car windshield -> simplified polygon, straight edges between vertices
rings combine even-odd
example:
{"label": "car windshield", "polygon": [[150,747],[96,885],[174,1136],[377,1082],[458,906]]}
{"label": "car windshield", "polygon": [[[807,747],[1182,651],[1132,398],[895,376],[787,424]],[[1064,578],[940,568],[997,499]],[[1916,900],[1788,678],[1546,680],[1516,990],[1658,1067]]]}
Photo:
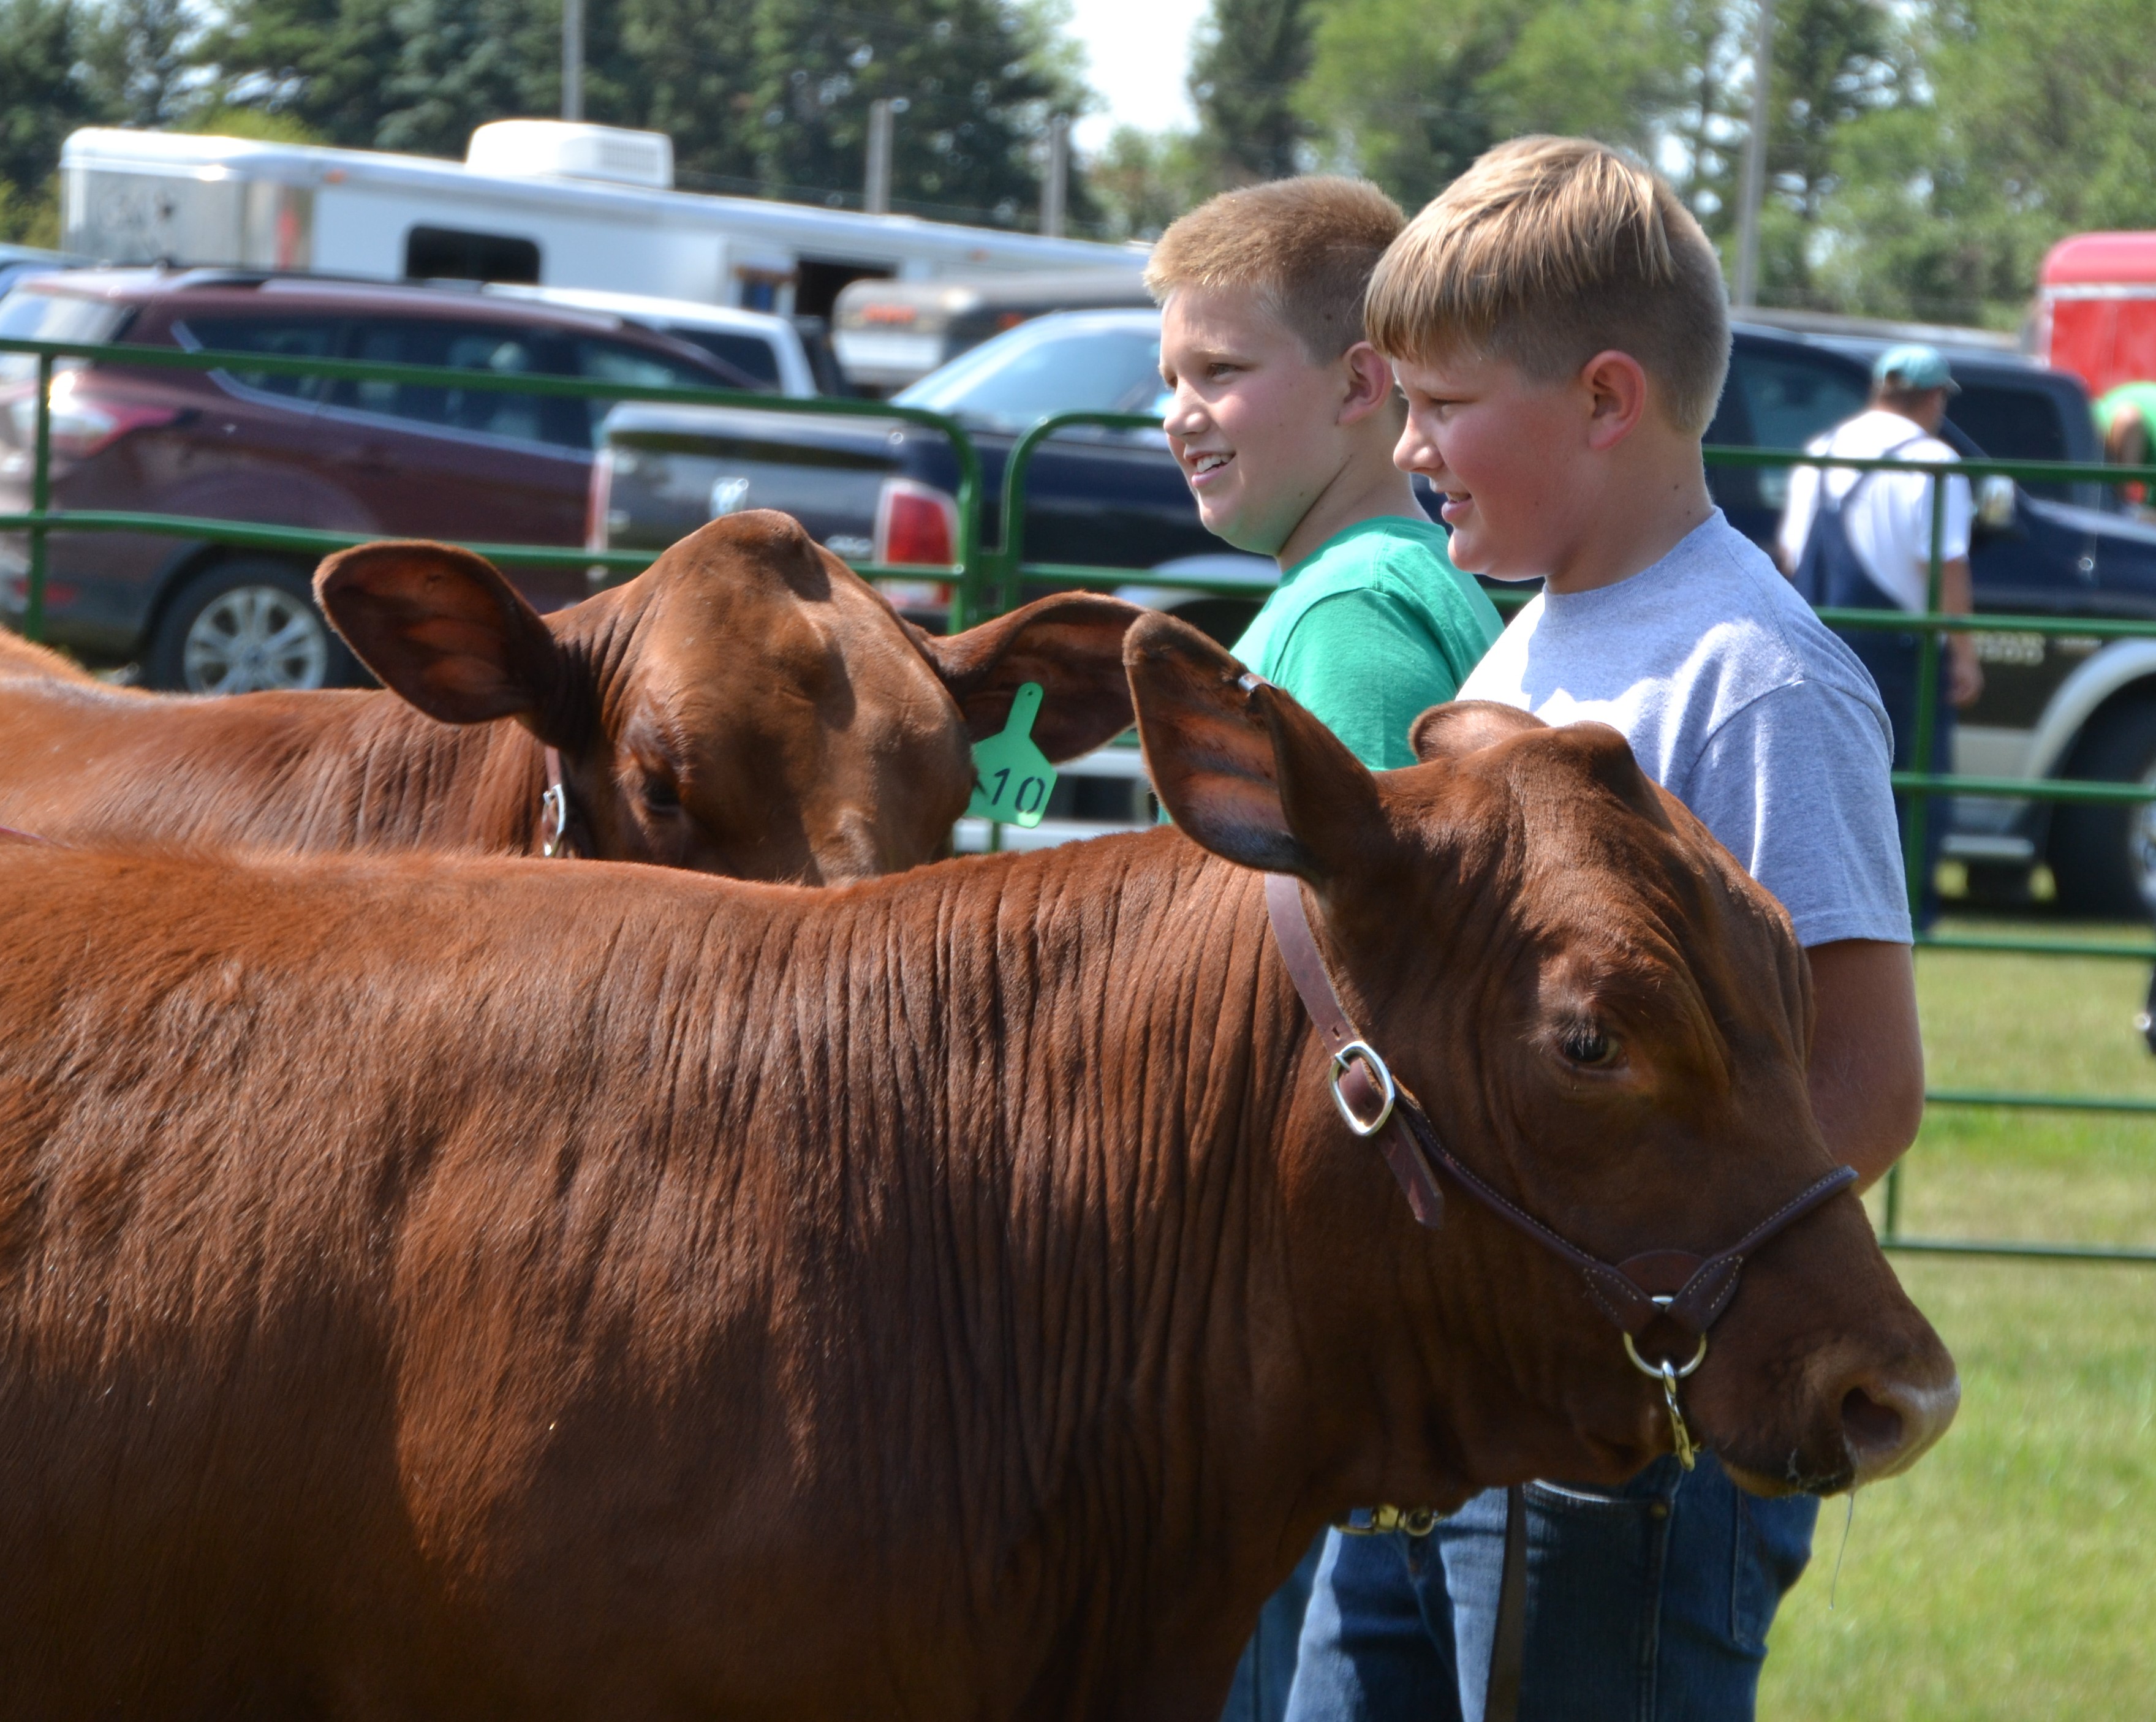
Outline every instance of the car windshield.
{"label": "car windshield", "polygon": [[1050,414],[1075,411],[1151,413],[1160,396],[1158,325],[1127,318],[1107,319],[1045,318],[1020,326],[958,357],[893,397],[897,402],[950,414],[966,423],[1001,431],[1019,431]]}
{"label": "car windshield", "polygon": [[[102,341],[115,331],[125,315],[126,308],[102,299],[39,291],[24,284],[0,299],[0,336],[26,340]],[[0,384],[26,382],[36,377],[38,360],[32,354],[0,353]]]}

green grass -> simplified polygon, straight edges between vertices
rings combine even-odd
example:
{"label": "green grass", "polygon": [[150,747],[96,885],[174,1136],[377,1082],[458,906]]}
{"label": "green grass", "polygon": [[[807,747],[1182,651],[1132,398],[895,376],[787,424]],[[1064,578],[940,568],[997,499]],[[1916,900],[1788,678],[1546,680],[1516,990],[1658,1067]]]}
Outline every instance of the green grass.
{"label": "green grass", "polygon": [[[1823,1510],[1813,1565],[1777,1622],[1760,1709],[1772,1722],[2148,1718],[2156,1710],[2156,1268],[1901,1256],[1896,1268],[1958,1357],[1965,1396],[1955,1428],[1912,1473],[1860,1498],[1835,1587],[1844,1508],[1834,1501]],[[1937,1108],[1904,1164],[1901,1225],[1913,1234],[2156,1244],[2156,1118]],[[2147,966],[2123,961],[1926,952],[1917,965],[1931,1084],[1937,1087],[2156,1096],[2156,1062],[2131,1024],[2149,981]]]}

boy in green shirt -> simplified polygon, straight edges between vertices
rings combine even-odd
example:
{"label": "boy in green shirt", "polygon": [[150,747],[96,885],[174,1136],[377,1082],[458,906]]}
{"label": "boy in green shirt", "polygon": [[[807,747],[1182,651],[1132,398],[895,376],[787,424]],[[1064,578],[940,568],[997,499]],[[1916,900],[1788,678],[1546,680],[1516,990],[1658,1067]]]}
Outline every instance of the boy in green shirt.
{"label": "boy in green shirt", "polygon": [[1152,251],[1146,280],[1163,307],[1162,376],[1172,395],[1163,423],[1209,529],[1237,548],[1276,558],[1284,578],[1234,650],[1255,672],[1291,693],[1375,770],[1413,765],[1407,728],[1428,705],[1446,701],[1502,629],[1489,598],[1450,561],[1445,531],[1425,515],[1391,456],[1405,416],[1388,365],[1363,337],[1361,301],[1377,260],[1404,223],[1399,208],[1368,182],[1312,176],[1257,186],[1220,195],[1171,225]]}
{"label": "boy in green shirt", "polygon": [[[1363,336],[1363,298],[1378,259],[1405,223],[1401,210],[1372,184],[1339,177],[1311,177],[1266,183],[1219,195],[1169,226],[1151,254],[1146,281],[1163,308],[1162,376],[1171,394],[1163,425],[1209,530],[1238,549],[1275,557],[1284,577],[1233,650],[1257,674],[1290,692],[1373,770],[1414,765],[1408,728],[1427,707],[1448,700],[1502,629],[1489,597],[1450,561],[1445,532],[1425,515],[1392,455],[1406,418],[1389,366]],[[1276,1722],[1283,1714],[1320,1541],[1266,1607],[1238,1669],[1224,1722]]]}

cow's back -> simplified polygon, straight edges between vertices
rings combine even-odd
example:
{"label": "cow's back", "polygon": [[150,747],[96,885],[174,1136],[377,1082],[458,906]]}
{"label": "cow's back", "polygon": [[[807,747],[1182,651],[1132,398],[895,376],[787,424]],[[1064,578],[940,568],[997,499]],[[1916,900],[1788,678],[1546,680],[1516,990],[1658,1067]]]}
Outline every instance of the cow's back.
{"label": "cow's back", "polygon": [[432,722],[389,694],[358,690],[210,697],[150,694],[74,679],[0,676],[0,823],[60,840],[125,843],[149,841],[315,850],[422,847],[501,852],[524,848],[536,821],[537,747],[516,725],[458,727]]}
{"label": "cow's back", "polygon": [[[146,853],[89,857],[12,841],[0,848],[0,942],[11,956],[0,1002],[0,1447],[13,1455],[0,1508],[0,1621],[13,1714],[341,1708],[309,1684],[329,1668],[381,1684],[383,1703],[543,1714],[553,1695],[597,1683],[635,1713],[641,1682],[675,1679],[739,1691],[743,1647],[773,1643],[820,1586],[837,1635],[868,1526],[834,1525],[825,1570],[805,1571],[797,1550],[800,1502],[846,1500],[860,1479],[825,1474],[846,1447],[832,1425],[834,1385],[868,1360],[787,1355],[784,1310],[867,1299],[842,1246],[852,1207],[892,1188],[870,1143],[833,1130],[829,1097],[855,1077],[819,1053],[822,951],[762,943],[751,889],[735,892],[721,936],[707,882],[642,870],[508,863],[434,871],[408,862],[199,864]],[[595,885],[621,884],[618,916]]]}

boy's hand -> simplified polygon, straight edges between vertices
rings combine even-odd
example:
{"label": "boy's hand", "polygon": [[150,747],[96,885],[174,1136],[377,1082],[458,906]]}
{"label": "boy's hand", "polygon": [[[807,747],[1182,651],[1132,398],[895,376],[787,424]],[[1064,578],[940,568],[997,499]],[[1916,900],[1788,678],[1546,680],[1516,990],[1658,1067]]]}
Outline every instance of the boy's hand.
{"label": "boy's hand", "polygon": [[1948,636],[1948,692],[1951,704],[1958,710],[1972,705],[1980,696],[1985,684],[1973,636],[1963,634]]}

